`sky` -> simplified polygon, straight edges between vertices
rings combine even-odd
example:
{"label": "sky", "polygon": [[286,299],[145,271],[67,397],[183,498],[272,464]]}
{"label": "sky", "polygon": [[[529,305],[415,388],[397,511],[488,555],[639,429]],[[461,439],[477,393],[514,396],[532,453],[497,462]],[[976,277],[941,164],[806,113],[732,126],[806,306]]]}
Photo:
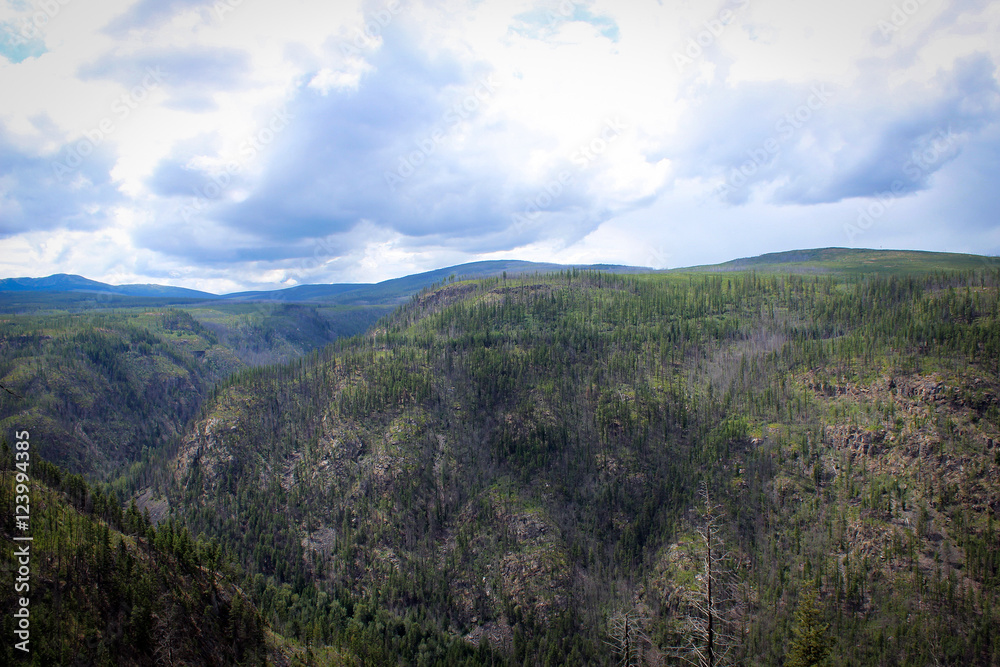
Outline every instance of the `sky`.
{"label": "sky", "polygon": [[471,261],[507,258],[565,263],[615,263],[664,268],[710,263],[775,251],[828,246],[917,249],[1000,255],[1000,3],[983,0],[841,0],[726,0],[715,2],[660,0],[283,0],[0,0],[0,278],[71,273],[114,284],[161,283],[220,293],[328,282],[372,282]]}

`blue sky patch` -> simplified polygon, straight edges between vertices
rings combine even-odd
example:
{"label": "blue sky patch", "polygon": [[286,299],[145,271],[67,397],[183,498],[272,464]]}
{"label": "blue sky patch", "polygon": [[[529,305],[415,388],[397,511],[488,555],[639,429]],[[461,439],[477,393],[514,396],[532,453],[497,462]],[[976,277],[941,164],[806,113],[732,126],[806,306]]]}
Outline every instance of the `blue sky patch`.
{"label": "blue sky patch", "polygon": [[46,52],[45,43],[37,34],[27,38],[26,33],[31,35],[31,27],[29,23],[22,26],[3,21],[0,25],[0,54],[14,64],[18,64],[31,57],[38,57]]}

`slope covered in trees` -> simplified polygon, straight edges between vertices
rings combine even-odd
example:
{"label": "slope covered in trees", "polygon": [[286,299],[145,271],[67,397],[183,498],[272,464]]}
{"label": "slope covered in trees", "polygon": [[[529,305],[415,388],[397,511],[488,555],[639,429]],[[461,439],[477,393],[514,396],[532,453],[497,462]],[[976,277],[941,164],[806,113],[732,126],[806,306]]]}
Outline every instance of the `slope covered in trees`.
{"label": "slope covered in trees", "polygon": [[4,322],[0,361],[0,382],[18,395],[8,394],[0,404],[0,419],[7,428],[28,429],[38,436],[39,454],[73,471],[100,476],[118,470],[119,466],[142,458],[144,448],[156,449],[175,437],[196,412],[213,379],[227,376],[241,364],[234,354],[218,345],[218,339],[182,310],[157,313],[96,313],[9,317]]}
{"label": "slope covered in trees", "polygon": [[215,383],[248,366],[288,362],[339,337],[357,334],[387,312],[386,308],[326,308],[279,304],[215,304],[186,310],[172,308],[40,313],[9,315],[0,320],[0,384],[7,389],[0,404],[0,424],[7,428],[28,429],[38,435],[41,456],[70,470],[103,480],[132,464],[158,455],[175,442]]}
{"label": "slope covered in trees", "polygon": [[[117,498],[46,462],[15,468],[14,454],[5,439],[0,447],[0,503],[13,509],[16,494],[22,494],[21,479],[30,490],[30,541],[12,542],[12,537],[26,532],[15,528],[13,512],[6,512],[2,521],[6,547],[0,554],[0,568],[16,574],[26,562],[31,575],[21,577],[22,587],[7,586],[0,596],[3,635],[7,638],[0,649],[3,664],[80,665],[264,664],[267,653],[264,624],[258,611],[232,581],[233,572],[218,543],[195,540],[185,528],[171,521],[155,526],[133,503],[124,511]],[[28,632],[25,652],[15,647],[15,629],[23,627],[13,611],[27,609]],[[17,556],[11,545],[27,550],[28,556]],[[19,598],[29,600],[25,608]]]}
{"label": "slope covered in trees", "polygon": [[[712,627],[726,651],[711,651],[713,663],[780,664],[822,646],[831,664],[994,664],[1000,660],[996,608],[1000,555],[996,533],[1000,479],[1000,332],[997,270],[986,267],[977,271],[885,277],[813,277],[752,274],[617,276],[586,272],[453,283],[419,295],[369,332],[287,365],[245,370],[220,387],[186,436],[160,489],[189,530],[218,538],[248,574],[247,586],[274,630],[304,642],[350,649],[369,664],[615,664],[623,659],[651,664],[697,659],[707,648],[691,629]],[[706,524],[711,519],[718,588],[706,591]],[[636,634],[625,657],[613,634],[627,615]],[[697,491],[701,485],[713,500],[710,517]]]}

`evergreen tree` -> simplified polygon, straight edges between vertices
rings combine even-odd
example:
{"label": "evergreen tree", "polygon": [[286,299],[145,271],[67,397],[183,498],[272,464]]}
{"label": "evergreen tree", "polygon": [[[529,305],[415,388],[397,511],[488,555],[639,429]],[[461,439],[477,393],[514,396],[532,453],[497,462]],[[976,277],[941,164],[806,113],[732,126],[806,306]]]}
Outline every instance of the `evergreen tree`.
{"label": "evergreen tree", "polygon": [[818,607],[818,591],[808,585],[802,592],[795,616],[796,624],[793,630],[794,638],[785,662],[785,667],[816,667],[825,664],[825,660],[830,651],[830,640],[828,636],[829,625],[821,622],[821,613]]}

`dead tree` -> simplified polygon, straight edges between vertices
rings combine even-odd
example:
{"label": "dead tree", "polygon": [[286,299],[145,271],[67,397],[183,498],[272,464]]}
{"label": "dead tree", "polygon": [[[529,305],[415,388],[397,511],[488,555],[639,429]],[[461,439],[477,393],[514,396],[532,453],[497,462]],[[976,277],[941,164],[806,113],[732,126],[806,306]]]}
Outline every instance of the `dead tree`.
{"label": "dead tree", "polygon": [[734,663],[739,642],[737,632],[733,629],[734,613],[738,606],[730,557],[720,536],[721,507],[712,502],[707,485],[703,482],[699,491],[704,504],[702,520],[697,529],[700,566],[695,586],[684,590],[683,599],[688,611],[681,620],[681,631],[684,637],[683,644],[669,648],[669,653],[696,667],[721,667]]}
{"label": "dead tree", "polygon": [[184,616],[176,601],[168,599],[163,614],[155,619],[153,633],[155,639],[154,656],[157,664],[171,666],[176,665],[181,652],[178,645],[182,643],[185,632],[183,625]]}
{"label": "dead tree", "polygon": [[604,642],[612,647],[616,655],[615,667],[638,667],[642,664],[644,648],[649,644],[649,640],[642,628],[645,619],[641,617],[633,610],[618,610],[609,619],[609,639]]}

